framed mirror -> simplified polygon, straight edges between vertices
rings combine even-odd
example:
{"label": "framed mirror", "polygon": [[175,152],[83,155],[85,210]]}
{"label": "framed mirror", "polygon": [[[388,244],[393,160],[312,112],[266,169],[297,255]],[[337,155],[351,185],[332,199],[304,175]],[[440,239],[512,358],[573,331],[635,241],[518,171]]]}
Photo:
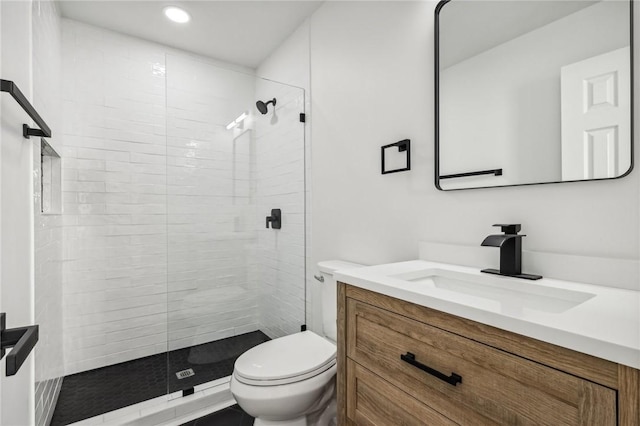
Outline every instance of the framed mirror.
{"label": "framed mirror", "polygon": [[438,189],[449,190],[622,178],[631,172],[633,165],[632,0],[575,1],[525,0],[486,1],[482,0],[445,0],[437,4],[435,20],[435,87],[436,97],[435,184]]}

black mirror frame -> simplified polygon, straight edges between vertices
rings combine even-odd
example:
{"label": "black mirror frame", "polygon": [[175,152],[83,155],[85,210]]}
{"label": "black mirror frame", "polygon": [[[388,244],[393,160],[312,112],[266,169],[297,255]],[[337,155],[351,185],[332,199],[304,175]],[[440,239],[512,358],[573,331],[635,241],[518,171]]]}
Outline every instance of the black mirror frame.
{"label": "black mirror frame", "polygon": [[[439,122],[440,118],[439,107],[439,39],[440,13],[444,6],[454,0],[440,0],[435,7],[434,18],[434,127],[434,159],[435,163],[434,172],[434,184],[437,189],[441,191],[452,191],[497,188],[538,185],[565,183],[597,181],[615,180],[623,178],[629,175],[634,170],[634,157],[635,153],[634,144],[635,140],[634,133],[635,126],[634,121],[635,98],[634,93],[634,11],[633,4],[634,0],[629,0],[629,14],[630,24],[629,28],[630,38],[630,113],[631,117],[630,124],[630,138],[631,156],[629,169],[623,174],[619,176],[611,178],[605,178],[559,181],[525,183],[521,184],[487,186],[477,187],[444,189],[440,186],[441,174],[440,176],[439,145]],[[482,172],[473,172],[466,175],[487,174],[494,171],[484,171]]]}

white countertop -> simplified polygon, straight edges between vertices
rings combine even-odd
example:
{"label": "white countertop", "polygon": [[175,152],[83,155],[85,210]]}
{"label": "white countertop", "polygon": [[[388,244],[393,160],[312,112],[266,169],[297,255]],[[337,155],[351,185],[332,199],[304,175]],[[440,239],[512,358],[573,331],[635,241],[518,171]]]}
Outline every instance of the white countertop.
{"label": "white countertop", "polygon": [[[636,291],[544,278],[537,281],[531,281],[491,275],[482,273],[476,268],[416,260],[338,271],[333,275],[336,280],[358,287],[526,336],[625,365],[640,369],[640,292]],[[465,274],[469,278],[481,281],[493,280],[503,285],[516,285],[520,282],[540,287],[541,291],[558,289],[573,290],[594,295],[587,300],[565,310],[545,311],[521,306],[517,309],[476,295],[463,294],[398,278],[394,276],[429,269],[442,270]]]}

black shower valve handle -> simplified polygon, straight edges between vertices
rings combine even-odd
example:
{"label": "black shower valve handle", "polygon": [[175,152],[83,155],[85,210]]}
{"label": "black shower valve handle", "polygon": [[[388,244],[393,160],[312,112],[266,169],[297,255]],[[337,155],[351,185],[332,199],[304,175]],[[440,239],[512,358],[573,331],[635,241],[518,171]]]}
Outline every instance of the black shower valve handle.
{"label": "black shower valve handle", "polygon": [[271,228],[274,229],[281,229],[282,221],[282,216],[281,209],[272,209],[271,211],[271,215],[266,217],[266,228],[269,228],[269,223],[271,223]]}

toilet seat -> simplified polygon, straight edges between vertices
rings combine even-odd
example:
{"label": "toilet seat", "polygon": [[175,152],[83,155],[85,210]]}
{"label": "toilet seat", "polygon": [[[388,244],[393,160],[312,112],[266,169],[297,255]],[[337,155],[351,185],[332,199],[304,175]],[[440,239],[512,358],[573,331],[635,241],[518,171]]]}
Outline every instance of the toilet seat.
{"label": "toilet seat", "polygon": [[303,381],[319,375],[335,366],[336,360],[334,359],[329,363],[316,370],[301,375],[280,379],[274,379],[260,380],[250,379],[242,376],[236,371],[234,374],[235,378],[241,383],[254,386],[274,386],[290,384]]}
{"label": "toilet seat", "polygon": [[234,370],[234,375],[239,382],[250,385],[259,386],[273,386],[299,382],[318,375],[332,368],[336,363],[336,346],[327,340],[310,331],[305,331],[263,343],[247,351],[236,360]]}

